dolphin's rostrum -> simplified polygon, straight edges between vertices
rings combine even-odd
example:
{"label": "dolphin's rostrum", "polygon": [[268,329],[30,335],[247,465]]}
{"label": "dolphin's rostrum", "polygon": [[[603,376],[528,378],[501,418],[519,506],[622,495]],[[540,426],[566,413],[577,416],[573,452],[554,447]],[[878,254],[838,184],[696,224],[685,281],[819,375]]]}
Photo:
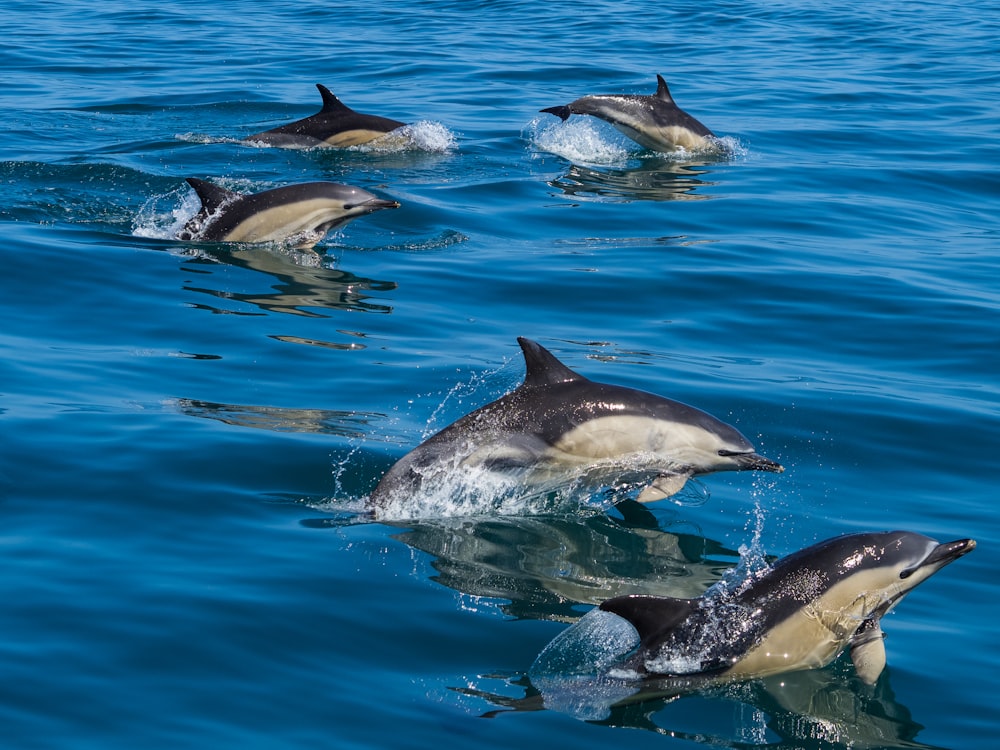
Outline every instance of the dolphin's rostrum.
{"label": "dolphin's rostrum", "polygon": [[590,95],[582,97],[568,104],[544,109],[539,111],[553,114],[566,121],[572,114],[590,115],[606,121],[630,138],[645,147],[656,151],[669,153],[682,148],[689,151],[715,149],[714,134],[703,124],[676,105],[662,76],[657,75],[658,88],[654,95]]}
{"label": "dolphin's rostrum", "polygon": [[696,408],[635,389],[594,382],[571,370],[538,343],[519,337],[526,367],[525,381],[513,391],[463,417],[420,444],[389,469],[370,496],[369,503],[376,515],[395,499],[410,497],[458,472],[484,470],[514,475],[526,485],[562,477],[568,481],[577,478],[641,481],[650,483],[637,497],[641,502],[655,501],[677,493],[690,477],[717,471],[738,470],[784,471],[781,465],[756,453],[752,444],[735,428]]}
{"label": "dolphin's rostrum", "polygon": [[326,147],[343,148],[367,143],[405,125],[405,123],[379,116],[359,113],[342,103],[331,91],[321,84],[315,84],[323,99],[322,109],[316,114],[276,128],[249,136],[243,140],[252,143],[260,143],[278,147],[304,149],[322,146]]}
{"label": "dolphin's rostrum", "polygon": [[381,209],[399,207],[398,202],[382,199],[360,188],[329,182],[318,182],[295,184],[252,194],[240,194],[197,178],[188,178],[187,182],[194,189],[202,203],[201,209],[178,234],[178,239],[214,242],[277,243],[293,240],[299,248],[309,248],[316,244],[331,230],[359,217]]}

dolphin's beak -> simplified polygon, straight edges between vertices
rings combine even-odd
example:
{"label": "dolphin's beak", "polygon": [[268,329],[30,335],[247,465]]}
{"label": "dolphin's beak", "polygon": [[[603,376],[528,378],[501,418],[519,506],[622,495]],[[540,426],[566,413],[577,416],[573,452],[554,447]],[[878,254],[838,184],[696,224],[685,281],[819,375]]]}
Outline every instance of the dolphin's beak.
{"label": "dolphin's beak", "polygon": [[400,203],[392,200],[377,199],[373,199],[356,205],[352,207],[367,209],[368,212],[373,212],[381,209],[396,208],[400,208]]}
{"label": "dolphin's beak", "polygon": [[739,454],[733,457],[740,463],[740,470],[753,470],[780,473],[784,472],[784,467],[780,464],[756,453],[748,453],[746,454]]}
{"label": "dolphin's beak", "polygon": [[935,548],[931,552],[925,560],[921,563],[920,567],[931,565],[935,565],[939,567],[949,563],[973,550],[976,546],[976,541],[973,539],[962,539],[954,541],[940,544]]}

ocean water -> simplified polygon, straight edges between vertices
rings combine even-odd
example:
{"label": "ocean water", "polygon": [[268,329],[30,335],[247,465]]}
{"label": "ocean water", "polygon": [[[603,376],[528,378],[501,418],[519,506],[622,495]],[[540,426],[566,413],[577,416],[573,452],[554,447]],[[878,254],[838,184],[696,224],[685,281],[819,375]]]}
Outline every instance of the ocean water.
{"label": "ocean water", "polygon": [[[1000,449],[1000,10],[988,4],[932,2],[474,2],[86,2],[6,3],[0,61],[0,429],[0,724],[5,748],[572,746],[849,748],[894,747],[993,748],[997,737],[997,474]],[[973,536],[979,547],[920,586],[886,618],[888,669],[872,689],[857,681],[849,663],[625,706],[594,717],[539,698],[527,672],[545,645],[605,597],[634,590],[695,597],[747,558],[788,553],[838,533],[899,528],[947,540]],[[524,373],[516,336],[534,338],[583,375],[683,400],[730,422],[787,469],[783,475],[713,474],[641,513],[598,507],[588,498],[550,513],[462,514],[378,523],[364,515],[364,498],[394,461],[434,431],[518,385]],[[247,192],[316,179],[346,182],[401,203],[331,233],[313,255],[284,248],[180,243],[172,234],[197,208],[189,175]],[[591,117],[556,118],[538,111],[592,93],[653,93],[660,72],[678,103],[723,138],[724,154],[656,155]],[[384,148],[294,151],[245,145],[241,137],[317,112],[321,82],[355,109],[411,123],[409,141]]]}

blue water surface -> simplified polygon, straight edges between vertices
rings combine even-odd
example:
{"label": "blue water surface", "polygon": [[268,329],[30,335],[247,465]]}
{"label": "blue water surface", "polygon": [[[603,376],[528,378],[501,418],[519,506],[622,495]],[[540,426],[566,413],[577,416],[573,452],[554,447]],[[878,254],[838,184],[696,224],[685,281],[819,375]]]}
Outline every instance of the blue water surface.
{"label": "blue water surface", "polygon": [[[1000,452],[1000,65],[1000,9],[989,4],[588,0],[564,2],[88,2],[6,3],[0,61],[0,428],[0,722],[5,748],[577,747],[994,747],[997,735],[997,457]],[[888,668],[874,689],[859,683],[848,663],[666,699],[638,701],[589,719],[541,702],[527,672],[546,644],[605,597],[637,591],[696,597],[748,554],[782,555],[842,532],[893,529],[978,541],[978,548],[922,585],[886,619]],[[519,384],[524,371],[516,336],[534,338],[581,374],[689,402],[732,424],[787,469],[783,475],[716,474],[634,516],[587,502],[544,515],[450,516],[380,524],[364,516],[364,500],[386,468],[427,435]],[[313,255],[283,248],[181,243],[172,234],[197,207],[185,176],[248,192],[317,179],[349,183],[401,203],[330,234]],[[724,154],[653,154],[595,118],[559,119],[538,111],[592,93],[652,93],[662,73],[678,103],[723,138]],[[408,148],[294,151],[245,145],[241,137],[317,112],[321,82],[352,107],[412,124]]]}

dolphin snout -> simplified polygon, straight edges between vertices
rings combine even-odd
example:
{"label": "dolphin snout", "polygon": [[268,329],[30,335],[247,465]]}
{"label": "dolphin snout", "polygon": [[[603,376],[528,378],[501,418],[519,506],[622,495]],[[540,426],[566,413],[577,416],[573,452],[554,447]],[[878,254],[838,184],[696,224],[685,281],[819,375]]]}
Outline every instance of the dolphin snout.
{"label": "dolphin snout", "polygon": [[741,470],[749,470],[766,471],[776,473],[781,473],[785,470],[781,464],[756,453],[749,453],[745,454],[740,454],[733,457],[739,462]]}
{"label": "dolphin snout", "polygon": [[370,200],[344,207],[348,209],[359,208],[364,208],[370,212],[382,209],[399,208],[401,204],[396,201],[376,198]]}

